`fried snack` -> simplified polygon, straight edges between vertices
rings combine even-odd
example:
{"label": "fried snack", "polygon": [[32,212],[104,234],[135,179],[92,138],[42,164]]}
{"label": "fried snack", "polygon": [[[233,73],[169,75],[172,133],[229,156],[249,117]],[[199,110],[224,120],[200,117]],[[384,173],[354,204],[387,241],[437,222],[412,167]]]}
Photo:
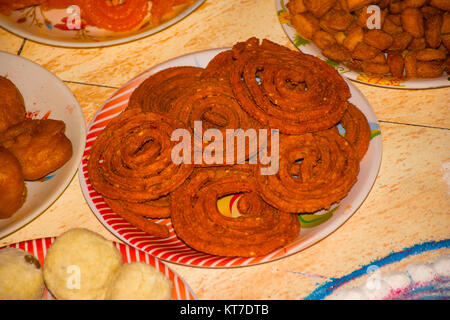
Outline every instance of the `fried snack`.
{"label": "fried snack", "polygon": [[438,48],[441,42],[441,36],[440,38],[442,21],[442,16],[438,15],[436,15],[431,17],[425,21],[425,37],[427,44],[430,48]]}
{"label": "fried snack", "polygon": [[274,175],[259,175],[261,164],[255,165],[255,174],[260,194],[265,201],[279,210],[294,213],[311,213],[321,209],[327,209],[333,204],[345,197],[357,179],[359,168],[359,159],[355,148],[335,130],[329,130],[295,136],[280,136],[279,159],[279,172]]}
{"label": "fried snack", "polygon": [[446,57],[446,53],[440,50],[436,49],[427,48],[419,51],[416,54],[416,59],[420,61],[427,61],[440,60],[444,60]]}
{"label": "fried snack", "polygon": [[20,92],[17,88],[11,81],[4,77],[0,76],[0,134],[10,127],[25,120],[25,115],[26,111],[25,109],[24,100]]}
{"label": "fried snack", "polygon": [[176,129],[183,128],[187,130],[183,123],[165,114],[149,113],[143,113],[135,109],[122,112],[119,116],[110,121],[106,127],[98,136],[90,151],[88,163],[88,174],[90,182],[95,190],[106,198],[124,200],[131,202],[143,202],[157,199],[168,194],[182,184],[191,173],[193,169],[192,165],[184,163],[177,165],[171,160],[171,152],[176,143],[171,140],[172,132]]}
{"label": "fried snack", "polygon": [[365,43],[382,51],[386,50],[388,48],[392,45],[393,41],[393,37],[387,33],[381,30],[375,29],[368,31],[364,33],[363,40]]}
{"label": "fried snack", "polygon": [[64,135],[65,127],[65,123],[59,120],[48,119],[44,120],[34,120],[24,121],[9,128],[0,138],[0,145],[8,149],[18,160],[22,168],[23,175],[25,180],[37,180],[58,169],[66,163],[72,156],[72,142]]}
{"label": "fried snack", "polygon": [[200,78],[203,72],[202,68],[187,66],[175,67],[165,69],[154,74],[149,77],[134,90],[129,100],[127,109],[139,109],[145,112],[160,112],[164,113],[170,111],[172,102],[191,85],[192,82]]}
{"label": "fried snack", "polygon": [[117,32],[122,32],[132,30],[137,28],[141,25],[148,13],[148,0],[127,0],[120,4],[115,6],[110,5],[104,0],[81,0],[81,9],[86,19],[91,23],[100,28]]}
{"label": "fried snack", "polygon": [[340,123],[345,130],[345,139],[355,146],[356,151],[359,159],[361,161],[366,153],[368,149],[370,141],[370,127],[366,117],[355,105],[349,103],[349,106],[343,117],[340,122]]}
{"label": "fried snack", "polygon": [[45,10],[58,9],[64,9],[68,8],[73,5],[77,5],[80,6],[83,0],[47,0],[41,5],[41,9]]}
{"label": "fried snack", "polygon": [[[280,211],[267,204],[260,198],[252,172],[248,167],[238,166],[228,168],[222,167],[196,169],[191,177],[178,189],[173,194],[173,198],[177,201],[171,201],[172,221],[177,236],[189,246],[200,251],[215,255],[249,257],[261,256],[287,244],[296,238],[300,229],[299,221],[297,216]],[[242,193],[238,203],[239,217],[233,218],[222,215],[217,208],[217,200],[225,196]]]}
{"label": "fried snack", "polygon": [[226,50],[213,57],[209,62],[205,69],[204,69],[202,77],[205,78],[214,78],[220,80],[229,79],[229,75],[234,62],[232,50]]}
{"label": "fried snack", "polygon": [[279,129],[281,133],[292,134],[298,134],[331,128],[340,120],[347,107],[346,102],[350,95],[348,86],[340,75],[334,69],[324,62],[312,56],[283,47],[268,40],[263,40],[260,45],[257,38],[252,38],[233,47],[233,53],[236,60],[235,65],[230,75],[230,80],[234,95],[244,110],[263,125]]}
{"label": "fried snack", "polygon": [[444,69],[444,63],[441,61],[417,61],[417,76],[421,78],[433,78],[437,77],[441,75]]}
{"label": "fried snack", "polygon": [[420,38],[424,36],[424,27],[423,16],[420,10],[416,8],[406,8],[401,14],[402,25],[405,31],[409,32],[412,36],[416,38]]}
{"label": "fried snack", "polygon": [[389,66],[390,71],[393,77],[402,78],[403,76],[404,64],[404,60],[401,53],[395,52],[389,52],[388,55],[387,62]]}
{"label": "fried snack", "polygon": [[[236,130],[240,129],[244,131],[251,129],[256,130],[262,126],[244,111],[235,97],[228,81],[222,81],[214,79],[202,79],[192,84],[192,90],[186,90],[185,94],[180,94],[179,98],[174,102],[170,113],[175,117],[183,122],[194,134],[194,142],[198,150],[202,150],[202,154],[210,154],[212,161],[217,160],[218,163],[204,163],[207,159],[203,159],[202,163],[196,163],[197,166],[208,166],[214,164],[221,165],[227,163],[241,163],[245,160],[255,155],[258,151],[256,147],[258,143],[256,135],[248,138],[248,148],[246,148],[245,153],[239,153],[237,149],[237,143],[235,143],[234,148],[230,150],[224,147],[225,141],[220,139],[226,139],[228,129]],[[217,131],[214,139],[209,139],[212,141],[204,141],[203,132],[200,132],[200,137],[195,132],[195,121],[201,121],[203,131],[210,129]],[[214,146],[218,143],[223,150],[223,158],[216,159]],[[252,151],[250,146],[256,146]]]}
{"label": "fried snack", "polygon": [[45,0],[17,0],[13,1],[9,0],[0,0],[0,12],[5,14],[7,15],[11,14],[12,11],[24,8],[41,4],[45,2]]}
{"label": "fried snack", "polygon": [[124,200],[116,200],[112,199],[104,198],[113,211],[117,213],[127,212],[132,214],[137,215],[148,218],[166,218],[170,217],[170,195],[164,196],[155,200],[151,200],[144,202],[131,202]]}
{"label": "fried snack", "polygon": [[[161,238],[165,238],[169,237],[169,230],[167,226],[162,224],[158,224],[155,222],[139,214],[137,214],[133,211],[127,210],[119,200],[115,200],[104,197],[105,201],[113,211],[135,227],[140,230],[146,233],[155,237]],[[133,206],[130,208],[134,210]]]}
{"label": "fried snack", "polygon": [[0,147],[0,219],[8,218],[21,208],[26,198],[26,188],[20,164],[11,152],[4,148]]}
{"label": "fried snack", "polygon": [[417,76],[417,61],[415,52],[411,52],[407,54],[404,59],[405,67],[405,73],[408,78],[416,78]]}
{"label": "fried snack", "polygon": [[[293,26],[301,36],[309,39],[320,48],[323,56],[335,62],[340,62],[356,72],[391,76],[400,79],[425,76],[429,78],[431,74],[436,74],[439,69],[439,62],[445,61],[449,55],[450,47],[450,16],[447,9],[450,4],[448,0],[427,1],[423,0],[392,1],[388,0],[369,1],[363,0],[315,1],[301,1],[290,0],[288,8]],[[417,73],[417,68],[412,72],[412,58],[408,58],[408,72],[399,69],[402,64],[398,54],[401,54],[403,59],[412,52],[425,50],[426,54],[420,53],[417,60],[425,62],[434,62],[430,64],[421,64],[421,71]],[[399,53],[391,56],[390,65],[385,61],[381,62],[381,55],[387,56],[393,52]],[[378,16],[374,16],[374,11],[369,10],[370,5],[376,5],[381,9]],[[430,55],[429,49],[435,49],[442,52],[436,57]],[[368,23],[379,22],[380,26],[375,28]]]}

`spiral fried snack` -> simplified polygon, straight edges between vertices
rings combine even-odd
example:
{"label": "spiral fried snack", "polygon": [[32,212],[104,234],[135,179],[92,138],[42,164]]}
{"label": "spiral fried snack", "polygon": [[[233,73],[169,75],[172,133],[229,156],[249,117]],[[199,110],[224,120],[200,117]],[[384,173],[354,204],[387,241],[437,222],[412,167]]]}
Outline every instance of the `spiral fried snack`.
{"label": "spiral fried snack", "polygon": [[[234,142],[234,148],[226,148],[224,139],[228,142],[227,135],[227,129],[242,129],[242,136],[247,129],[256,129],[262,126],[242,110],[234,96],[228,81],[212,79],[204,79],[193,82],[191,90],[185,90],[173,104],[170,113],[187,125],[194,133],[194,142],[203,153],[210,148],[211,156],[215,152],[213,142],[218,143],[222,149],[224,155],[223,159],[219,160],[220,164],[226,164],[228,155],[232,163],[240,163],[257,153],[257,145],[258,143],[256,134],[247,138],[246,142],[248,146],[242,154],[238,148],[238,144]],[[202,134],[209,129],[216,130],[219,134],[209,141],[204,141]],[[195,121],[201,121],[202,129],[200,136],[196,135],[195,128]],[[212,163],[201,163],[207,166]],[[236,139],[236,133],[233,139]]]}
{"label": "spiral fried snack", "polygon": [[[120,200],[116,200],[104,198],[105,202],[109,205],[112,210],[135,227],[142,231],[147,233],[153,236],[161,238],[167,238],[169,235],[169,230],[166,225],[158,224],[148,219],[144,216],[139,213],[136,213],[136,207],[142,204],[134,204]],[[144,209],[144,211],[148,211],[141,207],[140,209]]]}
{"label": "spiral fried snack", "polygon": [[299,134],[328,129],[337,124],[347,108],[347,100],[350,96],[350,91],[346,83],[337,71],[324,62],[312,56],[291,50],[265,39],[260,45],[257,38],[252,38],[243,43],[238,43],[233,48],[233,55],[236,60],[230,74],[230,80],[234,93],[242,108],[253,117],[263,124],[279,129],[281,133],[290,134]]}
{"label": "spiral fried snack", "polygon": [[24,203],[26,196],[26,188],[20,164],[11,152],[4,148],[0,147],[0,219],[10,218]]}
{"label": "spiral fried snack", "polygon": [[370,136],[371,134],[369,125],[367,120],[364,114],[353,104],[349,103],[347,110],[344,115],[340,122],[345,130],[345,137],[349,142],[355,146],[358,157],[360,161],[361,161],[368,149],[370,141]]}
{"label": "spiral fried snack", "polygon": [[[177,236],[194,249],[214,255],[250,257],[264,255],[290,242],[296,238],[300,229],[299,221],[297,216],[280,211],[266,204],[258,195],[251,170],[241,166],[234,167],[204,168],[196,169],[190,178],[178,189],[174,193],[171,202],[171,218]],[[221,197],[235,193],[242,193],[238,206],[241,215],[235,218],[227,217],[218,212],[217,201]]]}
{"label": "spiral fried snack", "polygon": [[139,27],[148,13],[148,0],[126,0],[122,3],[114,6],[110,5],[104,0],[80,0],[81,9],[83,14],[88,21],[97,27],[117,32],[122,32],[131,30]]}
{"label": "spiral fried snack", "polygon": [[171,109],[171,104],[186,88],[191,86],[191,83],[199,79],[203,71],[202,68],[187,66],[183,66],[179,67],[174,67],[165,69],[152,75],[139,85],[133,92],[129,100],[127,109],[140,109],[145,112],[167,112]]}
{"label": "spiral fried snack", "polygon": [[121,212],[129,213],[140,216],[150,218],[166,218],[170,217],[170,196],[168,195],[155,200],[151,200],[144,202],[131,202],[123,200],[117,200],[105,198],[105,200],[113,210],[117,213],[123,213]]}
{"label": "spiral fried snack", "polygon": [[229,79],[229,75],[234,64],[233,54],[233,50],[226,50],[216,55],[213,59],[212,58],[206,67],[203,73],[203,78],[213,78],[221,80],[224,79]]}
{"label": "spiral fried snack", "polygon": [[255,175],[260,193],[262,198],[277,209],[292,213],[311,213],[321,209],[327,209],[334,203],[346,196],[348,192],[356,181],[359,170],[359,159],[354,147],[334,130],[323,131],[296,136],[281,136],[280,141],[279,154],[280,158],[278,174],[272,175],[261,175],[259,163],[255,168]]}
{"label": "spiral fried snack", "polygon": [[171,160],[171,151],[175,143],[170,140],[173,130],[185,127],[181,122],[163,114],[149,113],[143,113],[138,110],[128,110],[113,119],[98,136],[90,151],[88,163],[88,173],[90,181],[94,189],[106,198],[122,200],[133,202],[143,202],[157,199],[168,194],[184,182],[193,170],[193,166],[185,163],[178,165]]}
{"label": "spiral fried snack", "polygon": [[0,133],[12,126],[25,120],[25,115],[26,111],[25,109],[24,100],[20,92],[15,85],[11,81],[4,77],[0,76],[0,98],[1,96],[0,105]]}
{"label": "spiral fried snack", "polygon": [[48,119],[44,120],[34,120],[24,121],[11,127],[0,136],[0,145],[8,149],[18,160],[21,165],[23,174],[25,180],[37,180],[56,170],[65,164],[72,156],[72,142],[64,135],[65,127],[65,123],[59,120]]}

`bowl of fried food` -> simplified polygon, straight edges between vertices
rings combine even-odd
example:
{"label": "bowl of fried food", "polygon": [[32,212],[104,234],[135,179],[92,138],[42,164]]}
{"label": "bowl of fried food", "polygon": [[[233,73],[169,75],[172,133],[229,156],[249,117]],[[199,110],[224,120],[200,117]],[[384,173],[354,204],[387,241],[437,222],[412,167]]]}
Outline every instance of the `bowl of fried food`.
{"label": "bowl of fried food", "polygon": [[277,0],[278,15],[283,28],[291,40],[301,51],[321,57],[334,67],[344,76],[350,79],[375,85],[411,89],[449,86],[448,76],[450,69],[450,0],[374,0]]}
{"label": "bowl of fried food", "polygon": [[81,157],[85,139],[85,121],[79,104],[68,87],[61,80],[40,66],[23,58],[0,51],[0,215],[0,237],[8,235],[31,221],[51,205],[65,189],[74,175]]}

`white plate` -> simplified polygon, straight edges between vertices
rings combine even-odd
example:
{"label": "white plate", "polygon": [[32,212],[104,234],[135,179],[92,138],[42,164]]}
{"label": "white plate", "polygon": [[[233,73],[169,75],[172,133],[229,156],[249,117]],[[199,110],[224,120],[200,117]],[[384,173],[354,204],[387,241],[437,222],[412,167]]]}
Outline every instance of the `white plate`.
{"label": "white plate", "polygon": [[373,110],[368,102],[357,88],[347,80],[352,96],[349,100],[354,104],[366,115],[372,130],[372,138],[367,152],[361,164],[358,180],[349,193],[340,203],[339,207],[329,212],[313,216],[309,215],[301,216],[301,231],[296,240],[284,247],[276,250],[267,255],[253,258],[231,258],[215,256],[198,252],[186,246],[176,235],[169,219],[163,219],[156,222],[169,226],[170,232],[170,237],[166,239],[155,238],[137,229],[113,212],[90,184],[87,172],[87,159],[90,149],[96,138],[110,120],[119,114],[127,106],[129,98],[135,88],[152,74],[163,69],[176,66],[190,66],[205,67],[211,59],[226,48],[201,51],[189,54],[167,61],[152,68],[127,83],[109,98],[93,117],[88,127],[87,139],[85,152],[79,170],[79,177],[82,191],[91,209],[102,224],[121,240],[133,246],[159,258],[170,262],[186,265],[212,268],[246,266],[275,260],[298,252],[319,241],[334,231],[353,215],[368,195],[375,181],[380,167],[382,155],[382,141],[379,129],[379,123]]}
{"label": "white plate", "polygon": [[86,131],[85,120],[80,105],[69,88],[57,77],[41,66],[19,56],[0,51],[0,75],[5,76],[14,83],[24,97],[26,110],[29,118],[39,119],[47,117],[51,119],[61,120],[65,122],[66,126],[65,134],[71,141],[73,148],[73,154],[71,159],[56,171],[51,173],[46,177],[38,181],[26,182],[27,190],[27,197],[23,206],[11,217],[7,219],[0,219],[0,238],[5,236],[17,230],[35,218],[53,203],[66,188],[75,174],[84,150]]}
{"label": "white plate", "polygon": [[322,55],[321,50],[313,42],[303,38],[297,33],[294,27],[290,23],[289,18],[289,12],[285,5],[290,2],[288,0],[275,0],[277,13],[279,20],[284,31],[295,46],[302,52],[315,56],[324,60],[336,69],[340,74],[349,79],[362,83],[383,87],[392,88],[415,89],[419,89],[445,87],[450,86],[450,77],[445,72],[440,78],[424,79],[401,80],[388,76],[380,76],[370,75],[354,71],[351,70],[341,63],[336,62],[329,59]]}
{"label": "white plate", "polygon": [[39,6],[14,11],[9,17],[0,13],[0,26],[11,32],[28,39],[50,45],[77,48],[101,47],[115,45],[139,39],[158,32],[176,23],[186,17],[201,5],[206,0],[195,0],[192,4],[185,8],[175,17],[155,27],[149,26],[144,26],[138,30],[134,31],[118,33],[97,28],[92,26],[88,26],[79,30],[64,30],[66,23],[62,20],[70,15],[65,9],[56,9],[48,11],[43,15]]}

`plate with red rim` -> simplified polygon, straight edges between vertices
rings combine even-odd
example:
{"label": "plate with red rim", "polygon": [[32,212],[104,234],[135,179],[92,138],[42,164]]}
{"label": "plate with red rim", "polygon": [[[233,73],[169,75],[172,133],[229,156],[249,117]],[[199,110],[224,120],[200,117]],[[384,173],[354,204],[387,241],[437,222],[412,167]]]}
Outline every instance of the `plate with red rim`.
{"label": "plate with red rim", "polygon": [[[113,212],[103,199],[92,187],[89,181],[87,169],[87,161],[91,147],[99,133],[105,128],[109,121],[119,114],[127,107],[128,101],[133,91],[149,76],[159,71],[170,67],[181,66],[188,66],[205,67],[211,59],[219,53],[230,48],[220,48],[195,52],[172,59],[155,66],[132,79],[115,92],[99,109],[93,117],[88,126],[85,152],[79,168],[79,178],[82,191],[89,206],[101,223],[110,231],[121,240],[162,260],[178,264],[198,267],[217,268],[238,267],[258,264],[276,260],[298,252],[312,245],[332,233],[355,213],[369,193],[375,181],[380,167],[382,154],[382,142],[379,124],[375,113],[368,102],[357,88],[347,80],[352,96],[349,100],[358,107],[366,116],[370,124],[372,136],[368,151],[361,163],[361,169],[356,183],[345,198],[337,206],[326,212],[319,212],[312,215],[299,215],[300,222],[302,227],[299,235],[293,242],[264,256],[246,258],[240,257],[221,257],[200,252],[191,248],[178,238],[172,226],[170,219],[161,219],[153,221],[169,226],[170,236],[164,239],[153,237],[139,230]],[[218,209],[223,215],[233,216],[236,206],[236,196],[229,196],[218,201]]]}
{"label": "plate with red rim", "polygon": [[[172,300],[196,300],[197,298],[192,290],[184,280],[164,263],[158,259],[142,251],[128,245],[116,242],[113,242],[116,247],[122,254],[124,264],[136,262],[142,262],[154,267],[168,277],[173,284],[172,295]],[[46,238],[34,239],[8,245],[0,249],[1,250],[7,247],[11,247],[23,250],[32,254],[38,259],[39,263],[43,266],[47,252],[51,244],[55,241],[56,237],[48,237]],[[47,288],[44,289],[42,300],[55,300],[55,298]]]}
{"label": "plate with red rim", "polygon": [[46,11],[41,10],[39,6],[34,6],[15,11],[9,16],[0,13],[0,26],[11,32],[24,38],[49,45],[76,48],[81,48],[102,47],[120,44],[140,39],[149,36],[165,29],[177,23],[189,15],[199,7],[206,0],[191,0],[189,3],[180,5],[174,7],[174,16],[165,20],[159,25],[153,26],[147,21],[136,30],[124,32],[115,32],[95,27],[90,25],[84,21],[80,15],[81,20],[79,26],[73,27],[67,23],[72,23],[77,20],[69,19],[75,12],[73,8],[61,9],[54,9]]}
{"label": "plate with red rim", "polygon": [[291,0],[275,0],[277,14],[281,25],[284,31],[293,44],[302,52],[308,54],[313,55],[325,61],[332,66],[344,77],[357,82],[381,87],[405,89],[421,89],[446,87],[450,86],[450,75],[444,72],[441,77],[425,79],[401,79],[389,76],[390,75],[372,75],[365,73],[354,71],[350,69],[342,63],[330,60],[321,53],[321,49],[316,46],[313,42],[300,36],[293,26],[290,24],[289,12],[285,5]]}

